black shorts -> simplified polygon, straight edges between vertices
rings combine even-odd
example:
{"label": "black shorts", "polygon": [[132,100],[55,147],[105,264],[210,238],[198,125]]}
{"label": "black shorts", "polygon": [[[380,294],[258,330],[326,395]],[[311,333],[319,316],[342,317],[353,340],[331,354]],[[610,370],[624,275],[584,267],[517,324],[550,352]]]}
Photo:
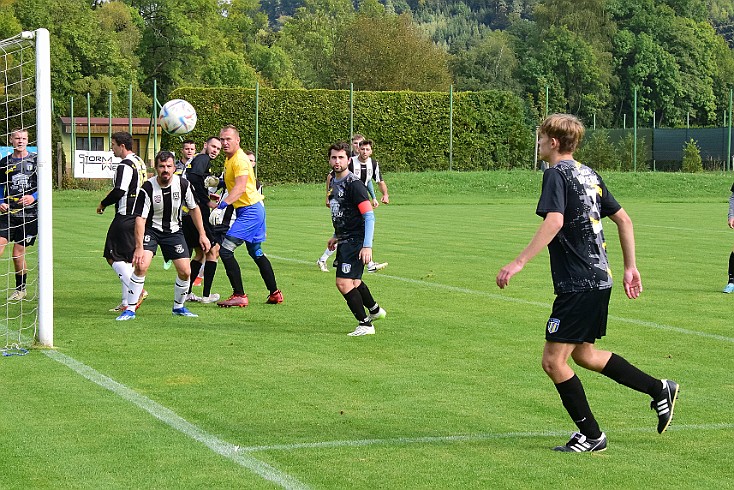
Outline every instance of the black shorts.
{"label": "black shorts", "polygon": [[336,257],[333,264],[336,269],[336,277],[342,278],[361,279],[364,271],[364,265],[359,256],[360,251],[363,247],[363,238],[357,239],[348,239],[339,242],[336,251]]}
{"label": "black shorts", "polygon": [[152,251],[155,256],[157,247],[160,247],[164,260],[168,261],[183,258],[190,259],[190,253],[185,240],[183,232],[179,231],[174,233],[162,232],[152,228],[146,228],[143,240],[143,244],[144,250]]}
{"label": "black shorts", "polygon": [[229,230],[229,225],[217,225],[215,226],[211,226],[212,234],[213,242],[212,240],[212,245],[217,244],[222,244],[226,235]]}
{"label": "black shorts", "polygon": [[121,261],[131,263],[133,258],[135,247],[135,216],[115,214],[107,233],[103,255],[106,258],[115,262]]}
{"label": "black shorts", "polygon": [[559,294],[554,301],[552,313],[546,325],[546,340],[551,342],[572,343],[594,343],[596,339],[602,338],[606,333],[609,300],[611,295],[611,288],[583,292]]}
{"label": "black shorts", "polygon": [[[199,240],[199,234],[190,215],[183,215],[182,222],[182,228],[186,243],[190,251],[196,248],[200,247]],[[208,212],[207,216],[203,223],[204,229],[207,237],[213,245],[214,242],[214,235],[208,220]]]}
{"label": "black shorts", "polygon": [[0,237],[4,238],[9,242],[13,242],[25,246],[30,246],[34,244],[38,233],[38,225],[37,216],[20,216],[17,214],[5,214],[0,216]]}

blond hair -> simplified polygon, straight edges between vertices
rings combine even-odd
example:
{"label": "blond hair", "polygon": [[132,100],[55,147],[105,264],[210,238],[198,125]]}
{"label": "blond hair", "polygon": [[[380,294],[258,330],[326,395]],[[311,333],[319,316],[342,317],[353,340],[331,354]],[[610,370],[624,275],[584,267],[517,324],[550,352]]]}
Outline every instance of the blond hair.
{"label": "blond hair", "polygon": [[557,113],[549,116],[544,120],[539,129],[539,132],[559,141],[559,147],[558,151],[561,153],[572,153],[576,150],[586,132],[583,124],[575,115]]}

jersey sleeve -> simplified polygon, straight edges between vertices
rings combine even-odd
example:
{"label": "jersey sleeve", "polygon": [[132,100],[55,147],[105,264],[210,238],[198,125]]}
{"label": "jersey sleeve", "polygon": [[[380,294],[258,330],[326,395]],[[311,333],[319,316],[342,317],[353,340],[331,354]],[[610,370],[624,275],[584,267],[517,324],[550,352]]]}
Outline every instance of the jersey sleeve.
{"label": "jersey sleeve", "polygon": [[542,192],[536,210],[536,214],[544,218],[548,213],[553,212],[564,213],[566,208],[566,183],[562,173],[551,168],[545,171],[543,175]]}
{"label": "jersey sleeve", "polygon": [[137,195],[133,211],[133,216],[140,217],[147,219],[150,213],[152,190],[152,184],[147,180],[141,187]]}
{"label": "jersey sleeve", "polygon": [[184,195],[183,194],[185,204],[189,209],[193,209],[197,207],[197,203],[193,191],[193,187],[190,182],[189,182],[182,178],[181,182]]}
{"label": "jersey sleeve", "polygon": [[601,177],[599,175],[599,185],[601,189],[601,196],[599,200],[601,217],[607,217],[612,215],[618,212],[622,207],[616,200],[609,190],[608,190]]}

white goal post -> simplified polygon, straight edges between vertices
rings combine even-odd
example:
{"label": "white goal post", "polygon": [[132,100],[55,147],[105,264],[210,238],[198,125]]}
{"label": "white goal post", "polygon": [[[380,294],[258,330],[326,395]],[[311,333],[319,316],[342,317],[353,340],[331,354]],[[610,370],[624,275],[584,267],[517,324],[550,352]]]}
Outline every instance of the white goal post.
{"label": "white goal post", "polygon": [[[14,37],[0,41],[0,57],[4,86],[2,91],[4,114],[0,113],[2,130],[9,146],[13,128],[21,128],[35,135],[35,141],[29,141],[29,146],[35,146],[36,160],[38,231],[36,242],[37,264],[28,264],[29,276],[37,276],[35,296],[5,303],[6,319],[2,320],[6,338],[0,339],[0,348],[4,355],[13,348],[22,350],[32,344],[53,348],[53,275],[52,212],[52,110],[51,87],[50,38],[48,30],[43,28],[33,31],[25,31]],[[12,263],[13,244],[8,242],[2,258]],[[25,157],[18,157],[18,161],[25,166]],[[26,257],[31,256],[30,247],[26,247]],[[4,276],[16,275],[12,270]],[[30,300],[29,306],[25,308],[23,303]],[[37,307],[31,303],[37,298]],[[3,182],[6,188],[9,182]]]}

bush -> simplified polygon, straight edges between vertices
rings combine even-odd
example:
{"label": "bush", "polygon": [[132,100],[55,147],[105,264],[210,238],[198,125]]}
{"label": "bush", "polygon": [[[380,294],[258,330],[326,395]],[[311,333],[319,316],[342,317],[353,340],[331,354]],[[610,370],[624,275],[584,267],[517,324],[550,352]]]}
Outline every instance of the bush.
{"label": "bush", "polygon": [[695,140],[691,139],[684,144],[683,151],[682,172],[695,173],[703,171],[702,159],[700,153],[700,149]]}

